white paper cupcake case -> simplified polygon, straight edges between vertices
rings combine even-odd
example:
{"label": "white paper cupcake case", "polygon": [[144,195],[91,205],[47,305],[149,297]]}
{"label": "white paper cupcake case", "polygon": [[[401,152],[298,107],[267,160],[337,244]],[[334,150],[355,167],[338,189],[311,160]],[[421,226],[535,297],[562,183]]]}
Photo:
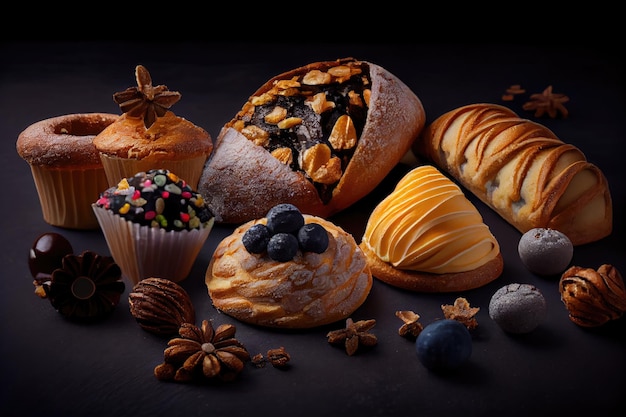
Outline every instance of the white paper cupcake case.
{"label": "white paper cupcake case", "polygon": [[140,225],[127,220],[109,210],[91,204],[97,218],[114,261],[119,265],[123,273],[131,282],[133,286],[143,279],[150,277],[159,277],[178,282],[183,280],[188,276],[201,249],[208,237],[213,226],[214,221],[202,229],[175,231],[167,231],[163,229]]}

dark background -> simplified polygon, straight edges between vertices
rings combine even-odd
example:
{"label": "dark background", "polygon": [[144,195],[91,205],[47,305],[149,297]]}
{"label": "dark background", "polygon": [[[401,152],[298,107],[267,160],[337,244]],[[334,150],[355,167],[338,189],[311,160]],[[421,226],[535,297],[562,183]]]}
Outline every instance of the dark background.
{"label": "dark background", "polygon": [[[620,56],[604,44],[444,43],[368,43],[131,42],[3,41],[0,45],[0,178],[4,179],[0,217],[2,276],[0,280],[0,366],[3,382],[0,392],[0,416],[122,416],[165,415],[206,416],[297,415],[430,416],[457,413],[468,416],[553,414],[618,416],[626,405],[626,322],[623,318],[596,329],[583,329],[570,322],[558,292],[558,280],[535,276],[522,266],[516,249],[521,234],[467,192],[500,243],[506,266],[500,278],[481,288],[460,293],[440,294],[408,293],[375,280],[370,297],[352,316],[355,320],[376,318],[377,347],[350,357],[326,341],[326,332],[343,327],[343,323],[302,331],[271,330],[241,323],[213,309],[204,284],[205,269],[217,243],[233,229],[216,225],[188,277],[182,284],[194,301],[198,323],[203,319],[236,324],[238,337],[253,355],[283,345],[292,358],[289,370],[247,366],[237,381],[228,384],[194,385],[159,382],[151,372],[162,360],[167,341],[141,330],[128,311],[128,287],[112,317],[93,326],[67,322],[45,301],[36,296],[26,261],[29,248],[40,233],[55,231],[67,236],[77,253],[87,250],[110,254],[100,231],[69,231],[45,224],[28,165],[18,157],[14,144],[20,132],[35,121],[64,114],[90,112],[120,112],[111,95],[135,84],[134,69],[138,63],[147,66],[155,84],[165,84],[183,97],[171,110],[205,128],[214,138],[255,89],[274,75],[312,62],[351,56],[383,66],[404,81],[422,99],[428,121],[459,106],[482,101],[505,104],[525,117],[534,117],[521,109],[523,98],[503,103],[500,97],[508,86],[519,83],[530,93],[540,92],[549,85],[570,97],[568,119],[539,119],[564,141],[578,146],[607,176],[613,197],[614,231],[607,239],[575,248],[572,265],[595,268],[606,262],[625,273],[624,226],[623,144],[625,139],[624,69]],[[456,372],[442,375],[427,371],[417,359],[413,343],[396,334],[401,322],[395,315],[396,310],[415,310],[424,325],[442,317],[441,304],[452,304],[459,295],[480,309],[470,362]],[[487,315],[490,296],[503,285],[515,282],[535,284],[548,302],[548,317],[533,333],[519,336],[506,335]],[[371,195],[331,219],[360,240],[370,211],[393,187],[408,168],[400,165]]]}

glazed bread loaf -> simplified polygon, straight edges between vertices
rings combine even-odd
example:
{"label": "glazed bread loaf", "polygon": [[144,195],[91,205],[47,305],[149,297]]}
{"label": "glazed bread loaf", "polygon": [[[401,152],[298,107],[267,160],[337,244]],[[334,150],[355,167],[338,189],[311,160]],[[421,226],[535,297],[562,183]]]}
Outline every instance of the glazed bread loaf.
{"label": "glazed bread loaf", "polygon": [[274,328],[310,328],[345,319],[365,301],[373,285],[372,278],[364,255],[351,235],[332,223],[316,216],[304,215],[305,224],[314,223],[320,224],[326,229],[329,239],[327,249],[321,253],[299,251],[291,260],[284,262],[273,260],[266,253],[258,254],[248,252],[242,241],[244,234],[255,224],[267,224],[267,218],[250,221],[237,228],[217,246],[206,273],[206,284],[214,306],[219,310],[245,322]]}
{"label": "glazed bread loaf", "polygon": [[395,286],[418,292],[442,292],[463,291],[483,286],[499,277],[503,269],[503,260],[498,242],[482,219],[481,215],[456,184],[431,165],[422,165],[411,170],[398,183],[393,191],[375,207],[368,220],[360,246],[367,258],[370,269],[374,277]]}
{"label": "glazed bread loaf", "polygon": [[560,140],[555,134],[543,125],[521,118],[517,114],[505,107],[493,104],[480,103],[460,107],[437,118],[423,131],[421,137],[413,144],[413,150],[416,155],[426,158],[453,177],[522,233],[534,228],[550,228],[562,232],[576,245],[592,242],[608,236],[612,230],[612,201],[607,180],[599,168],[586,160],[585,155],[577,148]]}
{"label": "glazed bread loaf", "polygon": [[226,223],[241,223],[261,217],[276,203],[292,203],[305,213],[325,218],[350,206],[373,190],[408,151],[425,124],[424,109],[418,97],[398,78],[378,65],[349,58],[335,61],[313,63],[276,76],[260,87],[231,121],[225,124],[216,140],[215,148],[203,171],[198,190],[210,198],[209,204],[218,221]]}

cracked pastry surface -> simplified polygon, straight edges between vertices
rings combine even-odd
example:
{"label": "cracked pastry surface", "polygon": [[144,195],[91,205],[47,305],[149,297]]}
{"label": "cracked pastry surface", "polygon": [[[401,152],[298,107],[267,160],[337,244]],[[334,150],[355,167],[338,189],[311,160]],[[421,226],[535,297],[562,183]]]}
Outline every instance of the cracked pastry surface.
{"label": "cracked pastry surface", "polygon": [[266,224],[266,218],[251,221],[242,225],[218,244],[206,273],[206,284],[214,306],[221,311],[242,321],[269,327],[294,328],[310,328],[345,319],[365,301],[372,286],[372,277],[363,254],[351,235],[332,223],[316,216],[304,215],[306,225],[313,222],[321,225],[328,231],[329,241],[327,249],[322,253],[298,251],[292,260],[286,262],[274,261],[265,254],[248,253],[242,242],[242,237],[249,228],[258,223]]}

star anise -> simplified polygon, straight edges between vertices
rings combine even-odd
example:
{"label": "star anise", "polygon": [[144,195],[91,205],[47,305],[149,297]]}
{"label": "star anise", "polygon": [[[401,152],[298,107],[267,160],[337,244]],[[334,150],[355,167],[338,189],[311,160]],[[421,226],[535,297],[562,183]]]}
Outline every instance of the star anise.
{"label": "star anise", "polygon": [[370,347],[377,344],[377,337],[373,334],[369,332],[376,324],[376,319],[362,320],[355,322],[350,317],[346,321],[346,327],[343,329],[331,331],[327,334],[328,343],[336,345],[345,344],[346,352],[350,357],[357,351],[360,346]]}
{"label": "star anise", "polygon": [[161,117],[165,115],[168,109],[181,98],[181,94],[178,92],[169,91],[167,86],[163,85],[153,86],[151,77],[147,69],[141,65],[137,65],[135,73],[138,87],[130,87],[123,91],[115,93],[113,96],[114,101],[120,106],[121,110],[130,117],[137,118],[143,118],[145,127],[148,128],[156,121],[157,117]]}
{"label": "star anise", "polygon": [[568,111],[563,104],[569,101],[569,97],[563,94],[553,93],[553,87],[550,85],[541,93],[532,94],[529,101],[522,105],[522,109],[529,111],[535,111],[534,116],[537,117],[541,117],[545,114],[552,118],[557,118],[559,111],[564,119],[568,116]]}
{"label": "star anise", "polygon": [[474,316],[475,316],[481,308],[475,307],[470,307],[468,300],[462,297],[460,297],[455,300],[454,305],[442,305],[441,308],[446,319],[451,319],[456,320],[462,323],[470,330],[475,329],[478,325],[478,323]]}
{"label": "star anise", "polygon": [[50,276],[50,280],[41,284],[47,298],[58,312],[69,319],[80,321],[95,321],[109,315],[119,303],[121,295],[125,289],[120,267],[115,263],[112,257],[102,256],[90,251],[84,251],[81,255],[67,254],[62,261],[62,267],[54,270]]}
{"label": "star anise", "polygon": [[203,320],[200,327],[190,323],[183,323],[179,330],[179,336],[170,340],[167,347],[164,351],[164,362],[154,368],[154,375],[161,380],[173,380],[177,382],[189,382],[203,378],[212,379],[219,379],[229,381],[234,380],[240,372],[244,369],[245,363],[251,359],[249,354],[245,347],[235,338],[236,326],[229,324],[223,324],[214,330],[211,321]]}
{"label": "star anise", "polygon": [[403,311],[396,311],[395,315],[403,321],[403,325],[398,329],[398,334],[403,337],[415,339],[420,334],[423,329],[422,324],[418,322],[420,316],[412,311],[405,310]]}

